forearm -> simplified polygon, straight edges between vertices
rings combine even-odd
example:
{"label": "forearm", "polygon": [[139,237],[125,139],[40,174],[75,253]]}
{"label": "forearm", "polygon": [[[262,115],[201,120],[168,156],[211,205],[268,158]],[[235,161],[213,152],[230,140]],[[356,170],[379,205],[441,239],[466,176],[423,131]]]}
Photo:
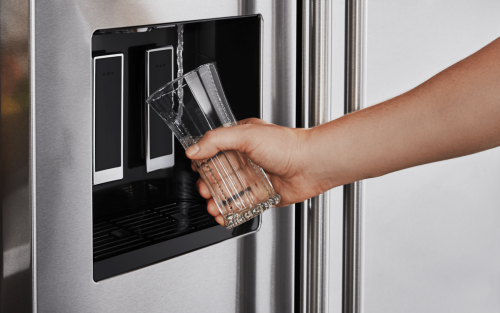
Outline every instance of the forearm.
{"label": "forearm", "polygon": [[343,184],[362,179],[379,176],[402,169],[423,164],[461,156],[489,149],[500,145],[500,40],[497,40],[473,55],[445,70],[411,91],[385,102],[346,116],[316,128],[307,131],[308,142],[305,154],[310,153],[311,163],[327,165],[323,166],[313,166],[309,169],[327,189]]}

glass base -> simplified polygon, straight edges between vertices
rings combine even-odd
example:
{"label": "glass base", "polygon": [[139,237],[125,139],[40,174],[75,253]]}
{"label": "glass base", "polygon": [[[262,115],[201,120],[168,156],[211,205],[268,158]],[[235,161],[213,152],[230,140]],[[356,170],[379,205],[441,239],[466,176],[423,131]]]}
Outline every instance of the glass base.
{"label": "glass base", "polygon": [[256,217],[269,209],[274,207],[280,202],[281,198],[277,193],[276,195],[266,201],[253,206],[247,209],[241,210],[240,211],[223,216],[224,217],[225,225],[228,230],[240,225]]}

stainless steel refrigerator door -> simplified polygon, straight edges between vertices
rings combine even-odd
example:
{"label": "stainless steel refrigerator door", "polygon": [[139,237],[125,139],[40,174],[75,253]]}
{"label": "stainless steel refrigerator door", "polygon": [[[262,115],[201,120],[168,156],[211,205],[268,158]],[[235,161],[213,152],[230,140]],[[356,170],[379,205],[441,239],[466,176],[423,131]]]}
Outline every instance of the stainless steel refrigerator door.
{"label": "stainless steel refrigerator door", "polygon": [[[365,181],[364,202],[363,284],[362,301],[365,313],[407,312],[499,312],[500,305],[500,148],[452,160],[421,166]],[[413,1],[382,0],[368,2],[367,49],[367,105],[373,105],[411,89],[442,70],[476,51],[500,35],[500,2],[487,0],[435,0]]]}
{"label": "stainless steel refrigerator door", "polygon": [[[96,283],[92,280],[92,88],[91,37],[94,30],[99,29],[258,14],[262,15],[262,118],[280,125],[295,126],[295,77],[296,1],[171,0],[75,1],[30,1],[30,5],[22,1],[0,0],[3,21],[7,6],[20,20],[16,21],[24,31],[17,57],[23,67],[31,100],[25,100],[26,107],[21,111],[23,126],[17,125],[22,146],[3,143],[2,148],[11,148],[24,156],[19,167],[21,179],[16,190],[14,182],[8,184],[16,193],[3,198],[3,217],[4,245],[4,254],[11,263],[19,259],[19,269],[13,268],[10,277],[4,266],[3,289],[7,278],[12,278],[12,294],[2,297],[3,306],[16,308],[16,312],[28,312],[33,298],[33,311],[40,312],[292,312],[293,294],[294,212],[289,208],[276,209],[264,214],[262,228],[257,234],[226,242],[154,265]],[[2,23],[2,44],[7,30]],[[17,226],[15,232],[5,225]],[[26,67],[30,60],[31,72]]]}

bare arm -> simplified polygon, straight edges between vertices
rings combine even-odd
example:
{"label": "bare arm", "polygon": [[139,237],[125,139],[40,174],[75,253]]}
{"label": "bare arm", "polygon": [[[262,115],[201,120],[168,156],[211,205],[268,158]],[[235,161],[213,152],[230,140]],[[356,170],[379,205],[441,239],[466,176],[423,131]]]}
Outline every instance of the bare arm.
{"label": "bare arm", "polygon": [[[283,198],[283,205],[301,201],[337,186],[363,179],[379,176],[410,167],[466,155],[500,146],[500,38],[481,50],[438,74],[419,86],[400,96],[311,129],[292,129],[265,123],[259,120],[246,120],[243,125],[227,129],[219,129],[209,132],[198,144],[187,151],[188,158],[197,159],[210,157],[220,150],[240,150],[248,155],[268,172],[272,183]],[[220,222],[214,200],[208,206],[209,211]],[[199,187],[200,193],[208,199],[211,195],[201,181]]]}
{"label": "bare arm", "polygon": [[419,165],[466,155],[489,149],[500,145],[500,38],[481,50],[447,69],[405,94],[311,130],[309,135],[315,138],[310,149],[317,149],[321,144],[317,140],[329,141],[333,143],[326,146],[327,152],[318,155],[319,163],[327,162],[327,155],[337,161],[327,185],[332,187],[362,179],[379,176],[392,172]]}

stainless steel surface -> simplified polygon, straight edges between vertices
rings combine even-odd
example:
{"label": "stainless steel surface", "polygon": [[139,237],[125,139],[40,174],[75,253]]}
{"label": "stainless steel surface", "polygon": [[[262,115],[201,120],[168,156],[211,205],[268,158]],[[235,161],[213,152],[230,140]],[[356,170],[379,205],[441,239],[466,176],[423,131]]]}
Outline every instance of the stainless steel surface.
{"label": "stainless steel surface", "polygon": [[32,168],[33,164],[30,156],[33,151],[31,129],[33,111],[30,104],[33,93],[32,69],[30,59],[30,22],[31,14],[29,1],[0,0],[0,78],[1,96],[0,100],[1,110],[0,120],[1,180],[0,184],[1,192],[1,229],[0,236],[3,250],[1,261],[2,271],[0,312],[29,312],[32,308],[32,300],[36,295],[32,287],[32,281],[37,277],[33,275],[34,265],[32,261],[34,245],[32,217],[34,213],[32,209],[34,201],[30,181],[32,177]]}
{"label": "stainless steel surface", "polygon": [[[364,215],[363,274],[363,295],[364,311],[368,313],[467,312],[500,312],[500,148],[460,158],[412,168],[365,181],[364,189],[365,205]],[[375,104],[400,94],[420,84],[447,67],[473,53],[500,35],[500,2],[487,0],[424,0],[416,2],[386,0],[370,2],[368,6],[367,63],[367,104]]]}
{"label": "stainless steel surface", "polygon": [[301,84],[302,88],[302,92],[301,107],[302,107],[301,118],[302,128],[310,128],[310,117],[309,119],[311,105],[310,100],[310,69],[311,57],[310,53],[311,47],[311,40],[310,35],[311,31],[310,8],[312,5],[310,1],[306,0],[307,1],[302,1],[302,37],[301,49],[302,57],[301,63],[302,69],[302,80]]}
{"label": "stainless steel surface", "polygon": [[114,54],[96,57],[93,58],[93,85],[92,90],[95,91],[96,70],[96,60],[101,59],[119,57],[121,58],[121,140],[120,144],[121,150],[121,166],[104,170],[99,171],[95,171],[95,111],[96,113],[95,104],[95,92],[93,92],[93,120],[92,118],[93,126],[93,145],[92,149],[93,163],[93,181],[94,185],[100,184],[116,180],[119,180],[123,178],[123,168],[124,164],[123,157],[123,135],[124,131],[123,126],[123,116],[124,114],[123,101],[124,85],[123,87],[124,73],[124,57],[121,53],[119,54]]}
{"label": "stainless steel surface", "polygon": [[362,259],[362,182],[355,182],[345,186],[344,187],[344,267],[343,312],[347,313],[354,312],[362,312]]}
{"label": "stainless steel surface", "polygon": [[[146,106],[146,123],[145,121],[147,138],[146,159],[146,167],[148,172],[149,172],[164,168],[173,167],[175,163],[175,154],[174,135],[172,132],[172,154],[166,155],[151,159],[150,154],[150,113],[151,109],[150,106]],[[150,54],[156,51],[171,50],[173,56],[174,54],[173,46],[167,46],[154,49],[147,50],[146,63],[146,76],[147,80],[146,89],[146,94],[149,96],[155,90],[150,90],[150,83],[149,62]],[[172,73],[171,77],[174,78],[174,58],[172,57],[171,61],[172,63],[171,65]]]}
{"label": "stainless steel surface", "polygon": [[[362,288],[362,257],[361,253],[362,249],[362,196],[362,182],[358,181],[344,187],[344,276],[343,313],[355,313],[362,312],[361,292]],[[365,71],[366,56],[365,53],[365,36],[366,18],[365,9],[366,5],[365,0],[350,0],[346,2],[346,16],[347,20],[346,37],[346,91],[345,108],[346,114],[352,112],[362,109],[364,105],[365,83],[366,76]]]}
{"label": "stainless steel surface", "polygon": [[[293,312],[294,264],[294,213],[290,208],[275,209],[265,213],[261,229],[257,234],[226,242],[119,276],[95,283],[92,278],[92,72],[91,37],[94,30],[101,29],[257,14],[262,16],[262,118],[277,124],[295,126],[295,23],[296,1],[169,0],[126,0],[118,2],[104,2],[95,0],[62,2],[58,1],[32,2],[32,19],[29,25],[29,8],[24,1],[0,0],[2,7],[2,62],[6,56],[3,43],[7,32],[15,33],[8,39],[18,45],[9,55],[20,68],[19,85],[32,87],[32,104],[26,98],[11,107],[13,115],[8,116],[4,101],[4,76],[2,71],[2,130],[9,128],[9,132],[2,132],[2,191],[4,274],[2,282],[2,305],[14,312],[188,312]],[[29,84],[29,44],[33,50],[32,74],[37,86]],[[11,23],[4,27],[5,14]],[[28,28],[34,33],[30,43]],[[33,310],[29,305],[36,294]],[[35,135],[30,146],[30,133]],[[30,189],[35,191],[30,198]]]}
{"label": "stainless steel surface", "polygon": [[[330,236],[329,243],[330,252],[329,269],[329,313],[336,313],[342,312],[343,298],[343,249],[344,227],[344,197],[343,186],[339,186],[331,190],[329,196],[330,200],[329,209],[330,218],[329,227]],[[346,20],[346,1],[342,0],[330,0],[332,8],[331,29],[331,64],[330,69],[332,73],[330,86],[331,90],[331,119],[335,119],[344,115],[345,97],[345,60]]]}
{"label": "stainless steel surface", "polygon": [[346,73],[345,92],[346,96],[345,100],[346,106],[345,108],[346,114],[352,112],[362,109],[363,107],[365,95],[365,71],[366,55],[365,51],[366,41],[365,35],[366,31],[366,27],[365,0],[350,0],[346,2],[346,16],[347,20],[346,37]]}
{"label": "stainless steel surface", "polygon": [[328,312],[328,294],[329,296],[328,287],[329,277],[328,273],[329,265],[329,249],[328,245],[329,237],[329,198],[328,192],[309,199],[307,226],[307,234],[308,238],[307,247],[308,252],[307,261],[307,290],[307,307],[306,312]]}
{"label": "stainless steel surface", "polygon": [[[303,24],[305,35],[305,46],[304,62],[309,64],[303,64],[303,92],[304,96],[303,103],[305,110],[309,112],[308,121],[305,121],[305,126],[316,126],[328,122],[331,117],[331,72],[330,68],[331,54],[330,48],[331,40],[331,6],[329,1],[313,0],[304,2],[304,15]],[[302,312],[328,312],[328,302],[329,294],[328,287],[329,277],[328,273],[329,263],[329,191],[307,201],[307,214],[304,227],[307,239],[303,246],[303,251],[307,256],[305,274],[306,276],[301,285],[306,291],[301,306]]]}
{"label": "stainless steel surface", "polygon": [[302,202],[300,206],[301,213],[300,218],[300,230],[301,234],[300,241],[300,251],[297,252],[300,253],[300,264],[295,265],[300,267],[300,277],[298,278],[300,281],[299,287],[300,289],[299,293],[300,297],[299,302],[299,312],[303,313],[307,312],[308,296],[307,280],[308,278],[308,223],[309,201],[311,200],[307,200]]}
{"label": "stainless steel surface", "polygon": [[316,126],[330,121],[330,105],[331,91],[330,80],[331,72],[329,69],[331,59],[330,48],[331,40],[330,36],[331,16],[331,7],[329,1],[311,0],[309,12],[310,63],[309,68],[310,72],[309,77],[309,93],[310,111],[309,122],[310,126]]}
{"label": "stainless steel surface", "polygon": [[[309,89],[310,45],[310,38],[309,34],[310,30],[310,2],[302,0],[302,12],[301,21],[302,25],[301,36],[302,40],[301,49],[302,58],[301,62],[302,70],[301,68],[302,77],[301,86],[302,90],[301,109],[301,125],[296,125],[305,128],[309,128],[310,99]],[[300,251],[296,251],[300,254],[300,264],[295,265],[300,267],[300,277],[298,278],[300,281],[300,290],[298,294],[300,295],[299,304],[299,311],[302,313],[307,313],[308,297],[307,287],[308,269],[308,223],[309,199],[300,204],[301,213],[300,214]]]}

